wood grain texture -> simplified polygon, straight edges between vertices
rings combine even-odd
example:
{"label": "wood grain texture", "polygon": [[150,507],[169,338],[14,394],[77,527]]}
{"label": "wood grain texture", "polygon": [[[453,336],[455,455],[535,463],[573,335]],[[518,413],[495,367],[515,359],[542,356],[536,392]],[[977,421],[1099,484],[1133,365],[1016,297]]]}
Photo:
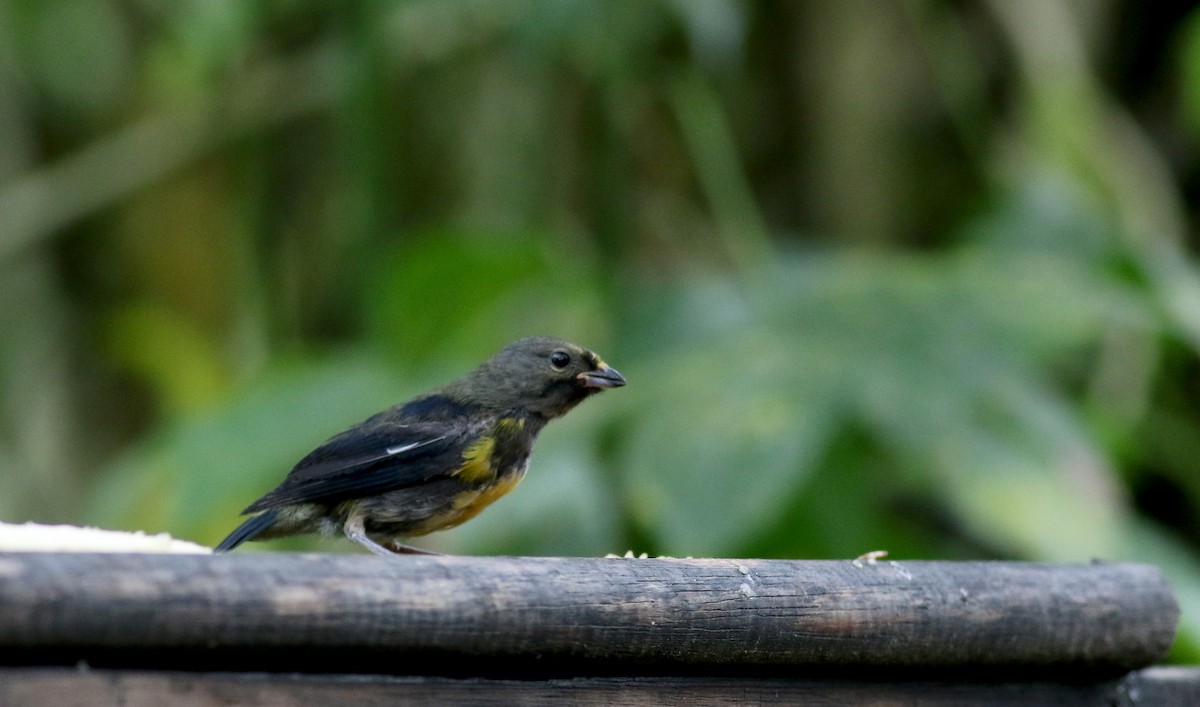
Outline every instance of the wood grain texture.
{"label": "wood grain texture", "polygon": [[635,665],[654,672],[678,672],[679,666],[774,666],[778,668],[899,668],[1016,670],[1038,668],[1123,672],[1161,660],[1173,639],[1179,608],[1157,568],[1131,564],[1051,565],[993,562],[881,562],[874,564],[832,561],[433,557],[272,554],[201,556],[12,553],[0,556],[0,648],[33,656],[42,651],[87,659],[124,650],[145,655],[234,656],[251,671],[255,660],[293,656],[392,661],[386,672],[413,672],[420,661],[446,666],[448,672],[489,675],[485,658],[567,665],[567,674],[595,674],[596,665]]}
{"label": "wood grain texture", "polygon": [[362,707],[443,704],[556,706],[563,705],[673,705],[696,707],[735,704],[757,704],[846,706],[911,704],[941,706],[1054,704],[1063,707],[1123,706],[1192,707],[1200,703],[1200,668],[1153,668],[1131,673],[1122,678],[1085,685],[1049,681],[1009,682],[891,681],[760,678],[579,678],[530,681],[420,677],[321,675],[250,673],[211,673],[23,668],[0,668],[0,706],[51,705],[58,707],[91,707],[102,703],[130,707],[226,707],[236,705],[356,704]]}

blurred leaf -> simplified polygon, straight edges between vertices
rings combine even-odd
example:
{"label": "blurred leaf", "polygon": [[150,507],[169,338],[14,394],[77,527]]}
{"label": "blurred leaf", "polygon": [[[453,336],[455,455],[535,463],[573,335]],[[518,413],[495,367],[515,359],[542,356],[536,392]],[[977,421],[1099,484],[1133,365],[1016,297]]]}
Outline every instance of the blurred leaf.
{"label": "blurred leaf", "polygon": [[1050,252],[1021,254],[973,249],[945,257],[804,257],[780,265],[771,278],[738,288],[702,285],[647,298],[653,306],[641,312],[632,335],[658,339],[654,367],[633,377],[643,381],[623,463],[635,512],[673,554],[721,554],[737,552],[742,540],[772,522],[805,487],[838,431],[860,426],[906,466],[937,478],[936,491],[968,528],[1012,551],[1032,557],[1085,559],[1114,549],[1113,520],[1125,511],[1104,455],[1062,392],[1050,384],[1057,369],[1077,363],[1108,325],[1154,328],[1154,321],[1134,291]]}
{"label": "blurred leaf", "polygon": [[152,45],[146,63],[150,81],[161,97],[172,103],[187,103],[203,97],[205,93],[226,83],[232,73],[244,63],[257,26],[257,15],[266,14],[263,5],[226,0],[196,1],[159,4],[152,9],[168,31],[158,35],[160,40]]}
{"label": "blurred leaf", "polygon": [[434,366],[443,371],[473,366],[511,340],[530,335],[557,335],[600,350],[610,322],[599,296],[599,289],[586,257],[569,256],[549,241],[522,234],[506,234],[446,232],[427,235],[415,244],[400,248],[377,261],[363,293],[369,335],[378,350],[406,365]]}
{"label": "blurred leaf", "polygon": [[81,3],[64,0],[47,0],[35,11],[30,8],[22,14],[26,27],[14,36],[24,44],[28,64],[37,84],[46,91],[62,113],[76,118],[106,121],[121,112],[131,94],[131,81],[135,74],[133,39],[115,3],[105,0]]}
{"label": "blurred leaf", "polygon": [[703,349],[684,351],[663,358],[657,365],[629,369],[631,402],[625,403],[636,414],[622,467],[630,476],[625,493],[639,523],[654,528],[667,553],[725,554],[776,521],[796,486],[801,484],[821,455],[838,415],[831,379],[818,376],[797,380],[785,371],[794,361],[780,342],[764,337]]}

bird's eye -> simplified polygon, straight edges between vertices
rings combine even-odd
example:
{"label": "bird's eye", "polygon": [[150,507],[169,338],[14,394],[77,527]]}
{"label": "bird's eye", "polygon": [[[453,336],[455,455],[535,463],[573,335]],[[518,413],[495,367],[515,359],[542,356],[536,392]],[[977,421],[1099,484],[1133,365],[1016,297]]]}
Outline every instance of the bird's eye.
{"label": "bird's eye", "polygon": [[570,355],[563,351],[555,351],[550,356],[550,361],[553,367],[557,369],[563,369],[570,363],[571,359]]}

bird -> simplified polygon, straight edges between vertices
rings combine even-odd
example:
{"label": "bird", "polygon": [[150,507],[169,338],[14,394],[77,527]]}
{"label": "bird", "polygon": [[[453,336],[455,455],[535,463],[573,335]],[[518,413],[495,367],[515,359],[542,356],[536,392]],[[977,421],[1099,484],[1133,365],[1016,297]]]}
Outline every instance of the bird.
{"label": "bird", "polygon": [[472,371],[442,387],[385,410],[332,437],[301,459],[278,486],[248,506],[242,515],[251,515],[214,548],[214,553],[226,553],[248,540],[261,540],[314,532],[331,536],[340,533],[377,555],[438,554],[403,544],[400,540],[458,526],[513,489],[525,475],[534,441],[545,425],[596,393],[625,385],[627,380],[592,351],[555,337],[526,337],[509,344]]}

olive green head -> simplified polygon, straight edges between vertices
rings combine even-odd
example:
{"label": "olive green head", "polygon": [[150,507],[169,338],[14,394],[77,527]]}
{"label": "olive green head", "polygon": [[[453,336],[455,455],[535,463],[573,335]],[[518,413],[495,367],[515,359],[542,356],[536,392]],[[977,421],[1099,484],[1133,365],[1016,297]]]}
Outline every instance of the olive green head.
{"label": "olive green head", "polygon": [[497,410],[524,410],[548,419],[563,415],[586,397],[606,389],[625,385],[625,378],[593,352],[564,340],[548,337],[527,337],[511,343],[470,373],[445,387],[442,391],[451,398]]}

